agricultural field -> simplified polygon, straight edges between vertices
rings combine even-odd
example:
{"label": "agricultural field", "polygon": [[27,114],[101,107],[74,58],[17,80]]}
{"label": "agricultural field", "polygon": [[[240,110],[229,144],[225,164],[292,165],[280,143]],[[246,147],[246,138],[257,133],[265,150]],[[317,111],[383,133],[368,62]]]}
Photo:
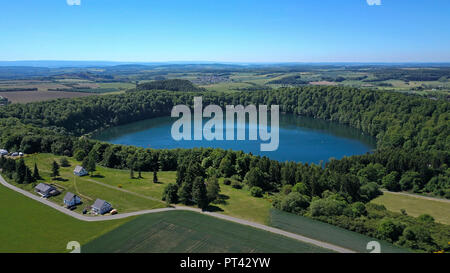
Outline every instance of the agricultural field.
{"label": "agricultural field", "polygon": [[104,234],[133,219],[131,218],[99,222],[86,222],[78,220],[20,194],[12,190],[0,185],[0,213],[1,217],[0,234],[0,253],[23,252],[31,252],[35,253],[40,252],[67,252],[66,248],[68,241],[77,241],[82,245]]}
{"label": "agricultural field", "polygon": [[45,80],[0,80],[0,96],[7,98],[13,103],[24,103],[49,100],[63,98],[70,98],[81,97],[96,94],[101,94],[125,91],[125,90],[133,87],[136,85],[129,83],[97,83],[93,81],[79,79],[63,78],[65,79]]}
{"label": "agricultural field", "polygon": [[0,96],[7,98],[12,103],[24,103],[42,101],[57,99],[62,98],[72,98],[88,96],[93,95],[92,93],[78,92],[51,91],[15,91],[13,92],[0,92]]}
{"label": "agricultural field", "polygon": [[446,200],[438,201],[431,200],[422,198],[419,196],[416,197],[396,194],[388,192],[384,192],[382,195],[371,201],[372,203],[384,205],[388,210],[395,212],[401,212],[402,209],[404,209],[408,215],[416,217],[423,214],[427,214],[432,215],[436,222],[444,224],[450,225],[450,202],[446,202]]}
{"label": "agricultural field", "polygon": [[[226,92],[252,91],[287,86],[310,85],[335,85],[377,90],[401,92],[438,99],[450,99],[450,76],[448,67],[407,66],[402,67],[330,65],[326,66],[301,64],[264,66],[254,65],[250,66],[217,64],[211,65],[147,65],[77,68],[54,68],[44,71],[27,68],[0,68],[0,96],[3,89],[23,89],[36,88],[40,93],[42,100],[81,96],[85,93],[102,94],[124,92],[135,87],[137,83],[143,83],[155,80],[168,79],[181,79],[188,80],[199,86],[211,91]],[[10,93],[11,99],[6,95],[13,103],[37,101],[40,97],[25,93],[19,94]],[[44,93],[48,91],[73,92],[76,94],[55,93]],[[24,80],[23,75],[29,75]],[[291,80],[297,77],[297,81]]]}
{"label": "agricultural field", "polygon": [[271,209],[270,216],[270,225],[274,227],[321,241],[332,243],[355,251],[365,253],[369,252],[366,248],[368,242],[373,241],[377,241],[381,244],[381,253],[404,253],[409,251],[399,248],[389,243],[354,232],[328,224],[305,217],[289,213],[274,209]]}
{"label": "agricultural field", "polygon": [[160,213],[150,214],[141,216],[111,231],[82,246],[82,252],[93,253],[111,252],[132,253],[247,253],[320,253],[329,251],[321,248],[268,232],[242,225],[187,211],[172,211]]}

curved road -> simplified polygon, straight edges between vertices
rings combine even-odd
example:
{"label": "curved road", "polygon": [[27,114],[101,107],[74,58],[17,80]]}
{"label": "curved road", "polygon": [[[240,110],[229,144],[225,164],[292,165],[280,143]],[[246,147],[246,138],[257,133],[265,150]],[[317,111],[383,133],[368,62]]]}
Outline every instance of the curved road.
{"label": "curved road", "polygon": [[53,208],[65,214],[80,220],[90,222],[112,220],[119,219],[146,214],[177,210],[191,211],[211,216],[217,218],[256,228],[287,237],[303,242],[342,253],[354,253],[355,251],[320,241],[272,227],[222,214],[211,212],[206,212],[196,208],[180,206],[176,206],[168,208],[153,209],[113,215],[91,216],[82,215],[54,203],[10,184],[4,180],[0,174],[0,184],[19,193]]}

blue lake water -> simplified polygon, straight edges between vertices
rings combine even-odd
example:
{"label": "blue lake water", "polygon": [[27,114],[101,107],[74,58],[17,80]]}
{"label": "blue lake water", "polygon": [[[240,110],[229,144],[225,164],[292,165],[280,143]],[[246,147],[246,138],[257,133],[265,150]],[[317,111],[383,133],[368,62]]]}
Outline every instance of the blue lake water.
{"label": "blue lake water", "polygon": [[325,162],[332,158],[340,159],[345,156],[364,154],[373,150],[376,145],[375,138],[363,134],[360,130],[336,123],[291,115],[280,115],[279,138],[279,146],[277,150],[269,152],[260,152],[261,140],[226,141],[188,140],[175,141],[171,135],[171,128],[176,118],[166,117],[156,118],[132,123],[107,129],[93,136],[96,139],[116,144],[131,145],[147,148],[164,149],[206,147],[229,149],[237,151],[241,150],[245,152],[268,157],[280,161],[290,161],[314,163]]}

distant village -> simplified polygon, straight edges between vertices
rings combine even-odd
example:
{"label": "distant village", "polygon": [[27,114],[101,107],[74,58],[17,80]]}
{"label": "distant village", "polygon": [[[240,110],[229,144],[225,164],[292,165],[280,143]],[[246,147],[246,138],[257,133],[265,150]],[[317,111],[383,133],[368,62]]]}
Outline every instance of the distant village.
{"label": "distant village", "polygon": [[8,105],[9,103],[9,102],[8,98],[1,96],[0,97],[0,106]]}

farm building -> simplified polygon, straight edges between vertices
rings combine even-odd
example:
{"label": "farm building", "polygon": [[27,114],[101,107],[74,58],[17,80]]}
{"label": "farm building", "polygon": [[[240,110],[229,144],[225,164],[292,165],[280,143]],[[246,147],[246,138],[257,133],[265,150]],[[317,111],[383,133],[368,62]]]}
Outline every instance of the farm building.
{"label": "farm building", "polygon": [[59,194],[59,191],[54,187],[45,183],[39,183],[35,188],[36,193],[37,193],[43,197],[47,198],[48,197],[54,196]]}
{"label": "farm building", "polygon": [[74,170],[74,175],[80,176],[84,176],[88,174],[88,172],[81,166],[76,166]]}
{"label": "farm building", "polygon": [[106,200],[97,199],[91,207],[91,211],[96,214],[102,214],[102,215],[111,211],[112,209],[112,208],[111,204],[105,201]]}
{"label": "farm building", "polygon": [[67,192],[63,200],[64,204],[68,207],[77,206],[75,205],[81,204],[81,198],[78,196],[70,192]]}

